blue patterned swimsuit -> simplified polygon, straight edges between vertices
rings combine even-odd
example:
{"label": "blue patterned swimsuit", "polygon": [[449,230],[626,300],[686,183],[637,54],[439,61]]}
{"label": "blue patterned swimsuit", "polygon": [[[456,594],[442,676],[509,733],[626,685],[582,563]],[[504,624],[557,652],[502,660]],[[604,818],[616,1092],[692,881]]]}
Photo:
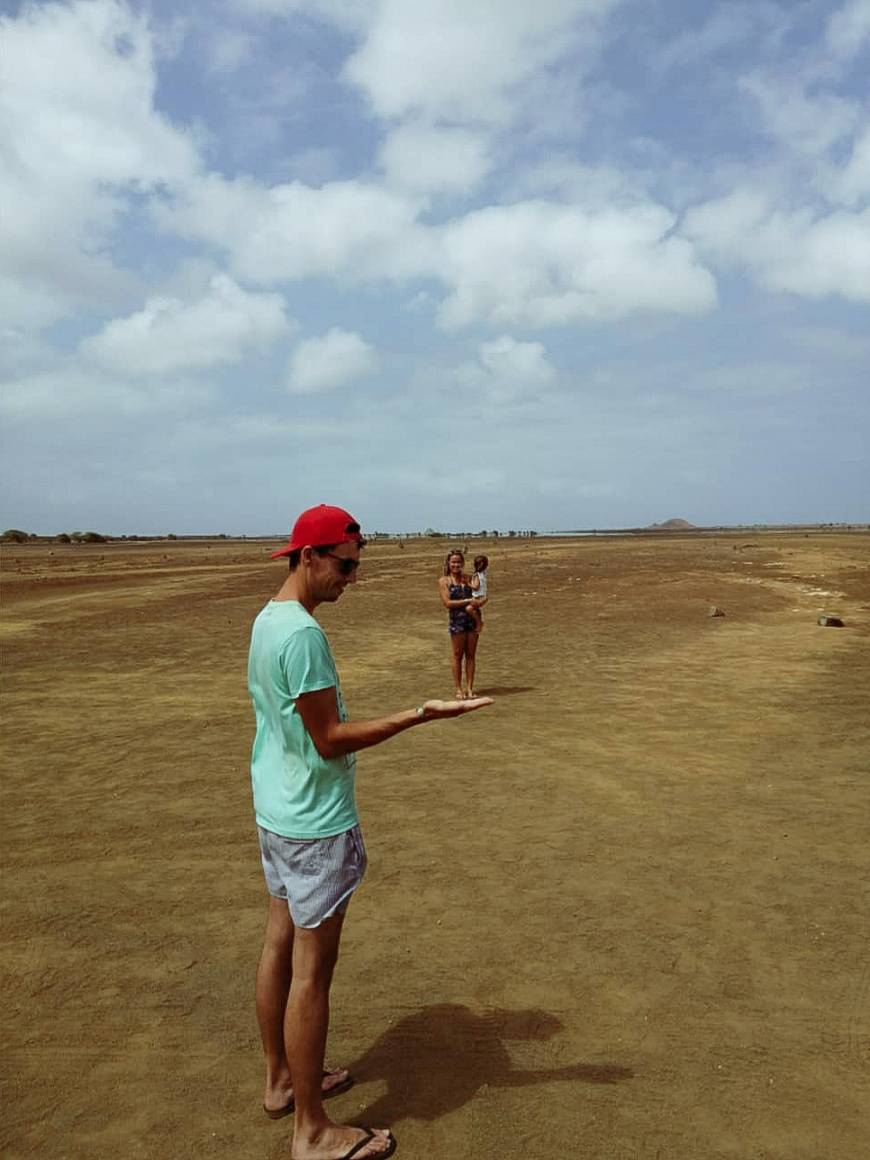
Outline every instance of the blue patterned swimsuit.
{"label": "blue patterned swimsuit", "polygon": [[[473,617],[463,608],[449,608],[449,630],[450,636],[468,632],[475,632],[477,627]],[[451,583],[448,587],[448,595],[450,600],[457,600],[464,599],[470,601],[473,597],[473,592],[469,584],[455,584]]]}

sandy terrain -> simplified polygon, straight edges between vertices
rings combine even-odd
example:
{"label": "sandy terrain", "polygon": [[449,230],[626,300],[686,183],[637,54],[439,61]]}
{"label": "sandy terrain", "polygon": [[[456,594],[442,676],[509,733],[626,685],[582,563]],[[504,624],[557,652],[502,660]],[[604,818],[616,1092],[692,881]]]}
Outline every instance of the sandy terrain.
{"label": "sandy terrain", "polygon": [[[329,1106],[345,1119],[393,1124],[402,1158],[494,1160],[850,1160],[867,1155],[870,1136],[870,857],[870,538],[865,534],[749,534],[495,543],[477,686],[498,701],[476,717],[419,728],[360,758],[359,792],[372,869],[351,908],[335,989],[329,1059],[353,1067],[358,1086]],[[250,807],[247,763],[253,723],[244,685],[249,622],[284,576],[261,544],[178,542],[4,549],[3,1104],[0,1149],[5,1157],[276,1160],[289,1155],[289,1124],[264,1118],[252,985],[265,907]],[[359,585],[321,616],[334,648],[351,714],[363,717],[451,692],[445,619],[434,594],[444,543],[370,546]],[[820,611],[842,615],[845,629],[818,627]]]}

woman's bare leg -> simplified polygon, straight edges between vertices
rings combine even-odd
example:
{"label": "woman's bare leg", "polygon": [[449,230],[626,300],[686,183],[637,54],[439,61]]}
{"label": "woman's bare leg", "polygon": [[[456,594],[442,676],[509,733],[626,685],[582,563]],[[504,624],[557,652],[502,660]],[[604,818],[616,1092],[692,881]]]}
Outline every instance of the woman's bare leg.
{"label": "woman's bare leg", "polygon": [[467,633],[465,643],[465,657],[466,685],[467,695],[470,697],[474,695],[474,685],[476,665],[476,653],[478,641],[478,637],[476,633]]}
{"label": "woman's bare leg", "polygon": [[457,699],[463,699],[462,682],[462,659],[465,652],[465,643],[468,633],[459,633],[450,635],[451,655],[451,665]]}

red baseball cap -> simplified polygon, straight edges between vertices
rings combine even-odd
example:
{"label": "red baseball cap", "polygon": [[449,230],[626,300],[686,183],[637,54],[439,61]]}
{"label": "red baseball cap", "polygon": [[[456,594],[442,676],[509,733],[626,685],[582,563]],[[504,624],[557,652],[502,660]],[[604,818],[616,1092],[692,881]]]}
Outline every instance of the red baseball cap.
{"label": "red baseball cap", "polygon": [[316,547],[363,540],[359,524],[349,512],[337,507],[322,504],[306,510],[298,518],[293,527],[289,542],[284,548],[271,554],[270,559],[287,556],[292,552],[307,546]]}

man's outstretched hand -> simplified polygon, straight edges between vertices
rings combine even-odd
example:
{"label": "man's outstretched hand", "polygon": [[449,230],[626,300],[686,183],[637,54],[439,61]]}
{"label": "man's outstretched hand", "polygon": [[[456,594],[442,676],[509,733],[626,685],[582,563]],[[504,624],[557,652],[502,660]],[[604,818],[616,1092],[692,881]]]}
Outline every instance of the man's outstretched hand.
{"label": "man's outstretched hand", "polygon": [[493,698],[482,696],[459,700],[441,700],[437,699],[426,701],[423,705],[424,714],[423,719],[429,720],[454,717],[480,709],[493,703]]}

